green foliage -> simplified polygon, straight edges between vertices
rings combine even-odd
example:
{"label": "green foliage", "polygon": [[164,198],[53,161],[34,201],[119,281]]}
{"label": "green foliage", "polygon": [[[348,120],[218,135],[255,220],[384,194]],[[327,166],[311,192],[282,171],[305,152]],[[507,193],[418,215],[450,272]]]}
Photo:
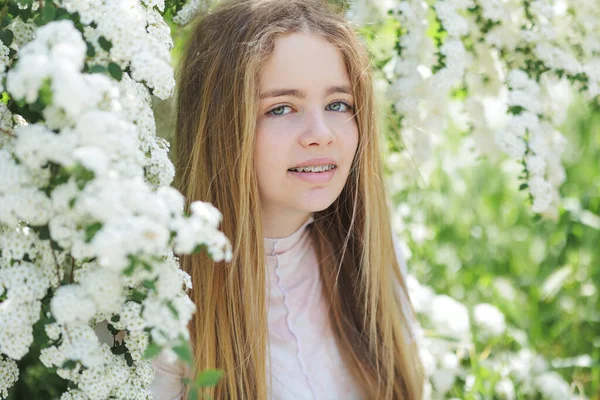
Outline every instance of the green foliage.
{"label": "green foliage", "polygon": [[[568,381],[582,384],[587,395],[600,392],[600,251],[600,178],[598,162],[600,158],[600,113],[581,102],[574,105],[563,130],[571,147],[566,159],[567,181],[560,190],[565,202],[557,220],[535,220],[529,208],[527,195],[515,185],[519,171],[518,164],[510,160],[502,165],[483,159],[472,165],[455,168],[447,165],[447,160],[462,158],[459,150],[465,139],[459,132],[447,133],[447,142],[436,156],[436,169],[426,187],[414,188],[396,194],[394,204],[409,204],[416,216],[408,218],[408,225],[430,231],[428,239],[422,241],[408,229],[405,233],[412,256],[409,267],[421,282],[430,286],[439,293],[445,293],[468,305],[484,302],[495,304],[505,314],[509,323],[525,333],[534,349],[549,359],[590,355],[595,363],[592,368],[570,366],[558,370]],[[482,353],[489,344],[482,340],[477,352]]]}

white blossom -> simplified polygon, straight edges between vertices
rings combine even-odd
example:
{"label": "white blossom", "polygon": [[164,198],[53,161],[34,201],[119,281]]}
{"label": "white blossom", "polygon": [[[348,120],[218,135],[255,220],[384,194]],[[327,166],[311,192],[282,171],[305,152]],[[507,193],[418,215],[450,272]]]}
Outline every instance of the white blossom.
{"label": "white blossom", "polygon": [[433,300],[430,311],[430,317],[437,330],[445,334],[460,338],[465,338],[469,335],[470,329],[470,322],[468,312],[466,307],[449,296],[443,295],[436,295]]}
{"label": "white blossom", "polygon": [[0,358],[0,397],[4,398],[8,397],[8,389],[18,380],[19,372],[18,368],[16,364],[11,358],[5,359]]}
{"label": "white blossom", "polygon": [[487,303],[480,303],[475,306],[473,310],[475,324],[479,327],[481,333],[486,337],[494,337],[502,335],[506,329],[506,324],[504,316],[497,307]]}

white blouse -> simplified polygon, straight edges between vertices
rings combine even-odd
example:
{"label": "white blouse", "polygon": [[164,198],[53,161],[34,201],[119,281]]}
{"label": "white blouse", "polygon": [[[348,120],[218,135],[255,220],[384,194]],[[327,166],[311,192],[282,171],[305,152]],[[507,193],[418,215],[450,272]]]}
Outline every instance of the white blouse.
{"label": "white blouse", "polygon": [[[359,390],[345,366],[333,335],[327,311],[328,304],[322,292],[322,287],[315,250],[311,244],[310,237],[306,228],[313,220],[311,216],[297,231],[284,238],[264,238],[265,251],[268,268],[268,358],[267,371],[271,371],[270,394],[269,398],[273,400],[352,400],[361,398]],[[155,400],[182,400],[184,387],[181,378],[187,372],[181,363],[169,364],[162,356],[152,361],[156,374],[152,387]],[[399,257],[402,269],[406,268],[403,258]],[[396,253],[401,254],[395,241]]]}

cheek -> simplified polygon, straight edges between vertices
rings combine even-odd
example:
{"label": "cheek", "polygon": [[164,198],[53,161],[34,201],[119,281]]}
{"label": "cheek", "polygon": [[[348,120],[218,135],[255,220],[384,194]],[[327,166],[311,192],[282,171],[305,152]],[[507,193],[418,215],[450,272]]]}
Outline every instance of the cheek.
{"label": "cheek", "polygon": [[280,137],[267,130],[258,130],[256,136],[255,153],[254,151],[255,168],[259,185],[259,188],[265,188],[286,170],[285,157],[285,146]]}

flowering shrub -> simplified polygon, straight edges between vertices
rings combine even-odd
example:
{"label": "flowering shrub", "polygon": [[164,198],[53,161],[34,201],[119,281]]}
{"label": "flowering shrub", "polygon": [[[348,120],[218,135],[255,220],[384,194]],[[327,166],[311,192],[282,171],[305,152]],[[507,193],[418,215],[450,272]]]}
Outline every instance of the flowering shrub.
{"label": "flowering shrub", "polygon": [[[423,329],[419,331],[421,357],[427,378],[424,399],[455,398],[465,398],[467,393],[476,393],[491,398],[509,399],[534,398],[563,400],[584,398],[581,394],[577,394],[559,373],[552,371],[549,362],[541,355],[532,350],[524,332],[507,325],[504,314],[495,306],[487,303],[476,304],[471,310],[461,303],[446,295],[436,295],[430,287],[420,284],[413,276],[409,276],[408,282],[409,290],[416,311]],[[485,348],[484,353],[479,353],[477,348]]]}
{"label": "flowering shrub", "polygon": [[[569,399],[597,393],[599,386],[600,306],[597,243],[600,238],[600,203],[598,173],[599,98],[597,69],[600,61],[597,7],[587,1],[561,1],[365,0],[351,3],[350,15],[358,24],[372,53],[385,112],[388,144],[386,164],[393,197],[395,226],[406,244],[404,249],[411,272],[419,279],[409,278],[410,291],[422,328],[422,355],[429,379],[426,388],[427,398],[508,399]],[[525,200],[530,199],[530,210],[522,209]]]}
{"label": "flowering shrub", "polygon": [[[581,380],[597,390],[600,374],[586,372],[600,361],[584,354],[573,361],[555,357],[587,352],[598,328],[600,302],[593,269],[600,226],[600,202],[590,172],[566,179],[564,155],[570,141],[593,145],[563,130],[573,88],[580,91],[587,103],[598,103],[600,72],[599,10],[591,0],[434,0],[356,0],[349,14],[363,23],[362,31],[373,52],[375,67],[390,106],[387,130],[390,147],[386,162],[392,187],[396,227],[406,239],[409,264],[421,283],[409,276],[409,289],[422,327],[420,338],[428,398],[519,398],[568,399],[577,393],[557,371],[578,366],[586,369]],[[41,382],[59,376],[60,399],[150,399],[149,385],[153,374],[148,360],[162,351],[170,358],[191,362],[187,326],[195,307],[186,295],[191,279],[179,269],[175,255],[206,250],[217,261],[231,257],[230,245],[218,228],[221,214],[210,205],[195,201],[186,214],[181,194],[169,186],[175,170],[168,158],[169,142],[157,136],[151,98],[169,99],[175,85],[170,57],[174,47],[170,26],[188,23],[197,11],[217,1],[203,0],[0,0],[0,319],[0,398],[5,398],[20,379],[34,379],[19,367],[33,356],[44,365]],[[533,227],[516,187],[526,191],[533,213],[547,218]],[[571,181],[591,190],[562,199],[559,191]],[[485,156],[497,166],[482,168],[472,154]],[[556,345],[571,323],[571,343]],[[510,164],[498,163],[502,152],[518,162]],[[430,188],[417,192],[414,184],[423,179]],[[544,336],[538,317],[551,328]],[[464,169],[482,173],[466,179]],[[506,181],[522,180],[512,191]],[[217,375],[208,373],[201,382],[210,382]],[[547,250],[546,241],[561,250]],[[470,186],[476,178],[486,184]]]}
{"label": "flowering shrub", "polygon": [[522,164],[520,188],[529,192],[533,211],[541,217],[557,218],[560,198],[558,189],[566,178],[560,157],[565,147],[565,137],[556,129],[563,121],[570,96],[565,94],[565,87],[572,87],[582,92],[589,101],[597,103],[600,92],[600,12],[595,2],[587,0],[552,1],[546,0],[438,0],[434,1],[410,0],[371,2],[363,0],[352,14],[361,21],[380,18],[369,14],[379,5],[381,15],[384,10],[392,16],[395,44],[383,53],[379,64],[390,87],[386,91],[407,149],[397,155],[391,167],[398,171],[412,170],[429,160],[437,136],[454,124],[474,136],[479,154],[495,159],[500,151]]}
{"label": "flowering shrub", "polygon": [[178,2],[123,0],[85,1],[17,1],[1,2],[0,82],[3,95],[0,110],[0,396],[4,399],[19,376],[16,362],[27,354],[34,341],[34,330],[43,332],[35,337],[42,363],[70,383],[60,399],[151,399],[149,387],[154,375],[149,359],[164,350],[171,359],[180,358],[191,363],[187,325],[196,307],[186,294],[192,279],[179,268],[175,254],[187,254],[206,250],[217,261],[230,259],[230,244],[218,228],[221,215],[212,205],[194,201],[185,213],[183,196],[170,186],[175,171],[167,155],[169,143],[156,136],[153,111],[150,107],[151,94],[164,99],[172,95],[175,84],[170,59],[171,35],[162,13],[176,14],[184,5]]}

